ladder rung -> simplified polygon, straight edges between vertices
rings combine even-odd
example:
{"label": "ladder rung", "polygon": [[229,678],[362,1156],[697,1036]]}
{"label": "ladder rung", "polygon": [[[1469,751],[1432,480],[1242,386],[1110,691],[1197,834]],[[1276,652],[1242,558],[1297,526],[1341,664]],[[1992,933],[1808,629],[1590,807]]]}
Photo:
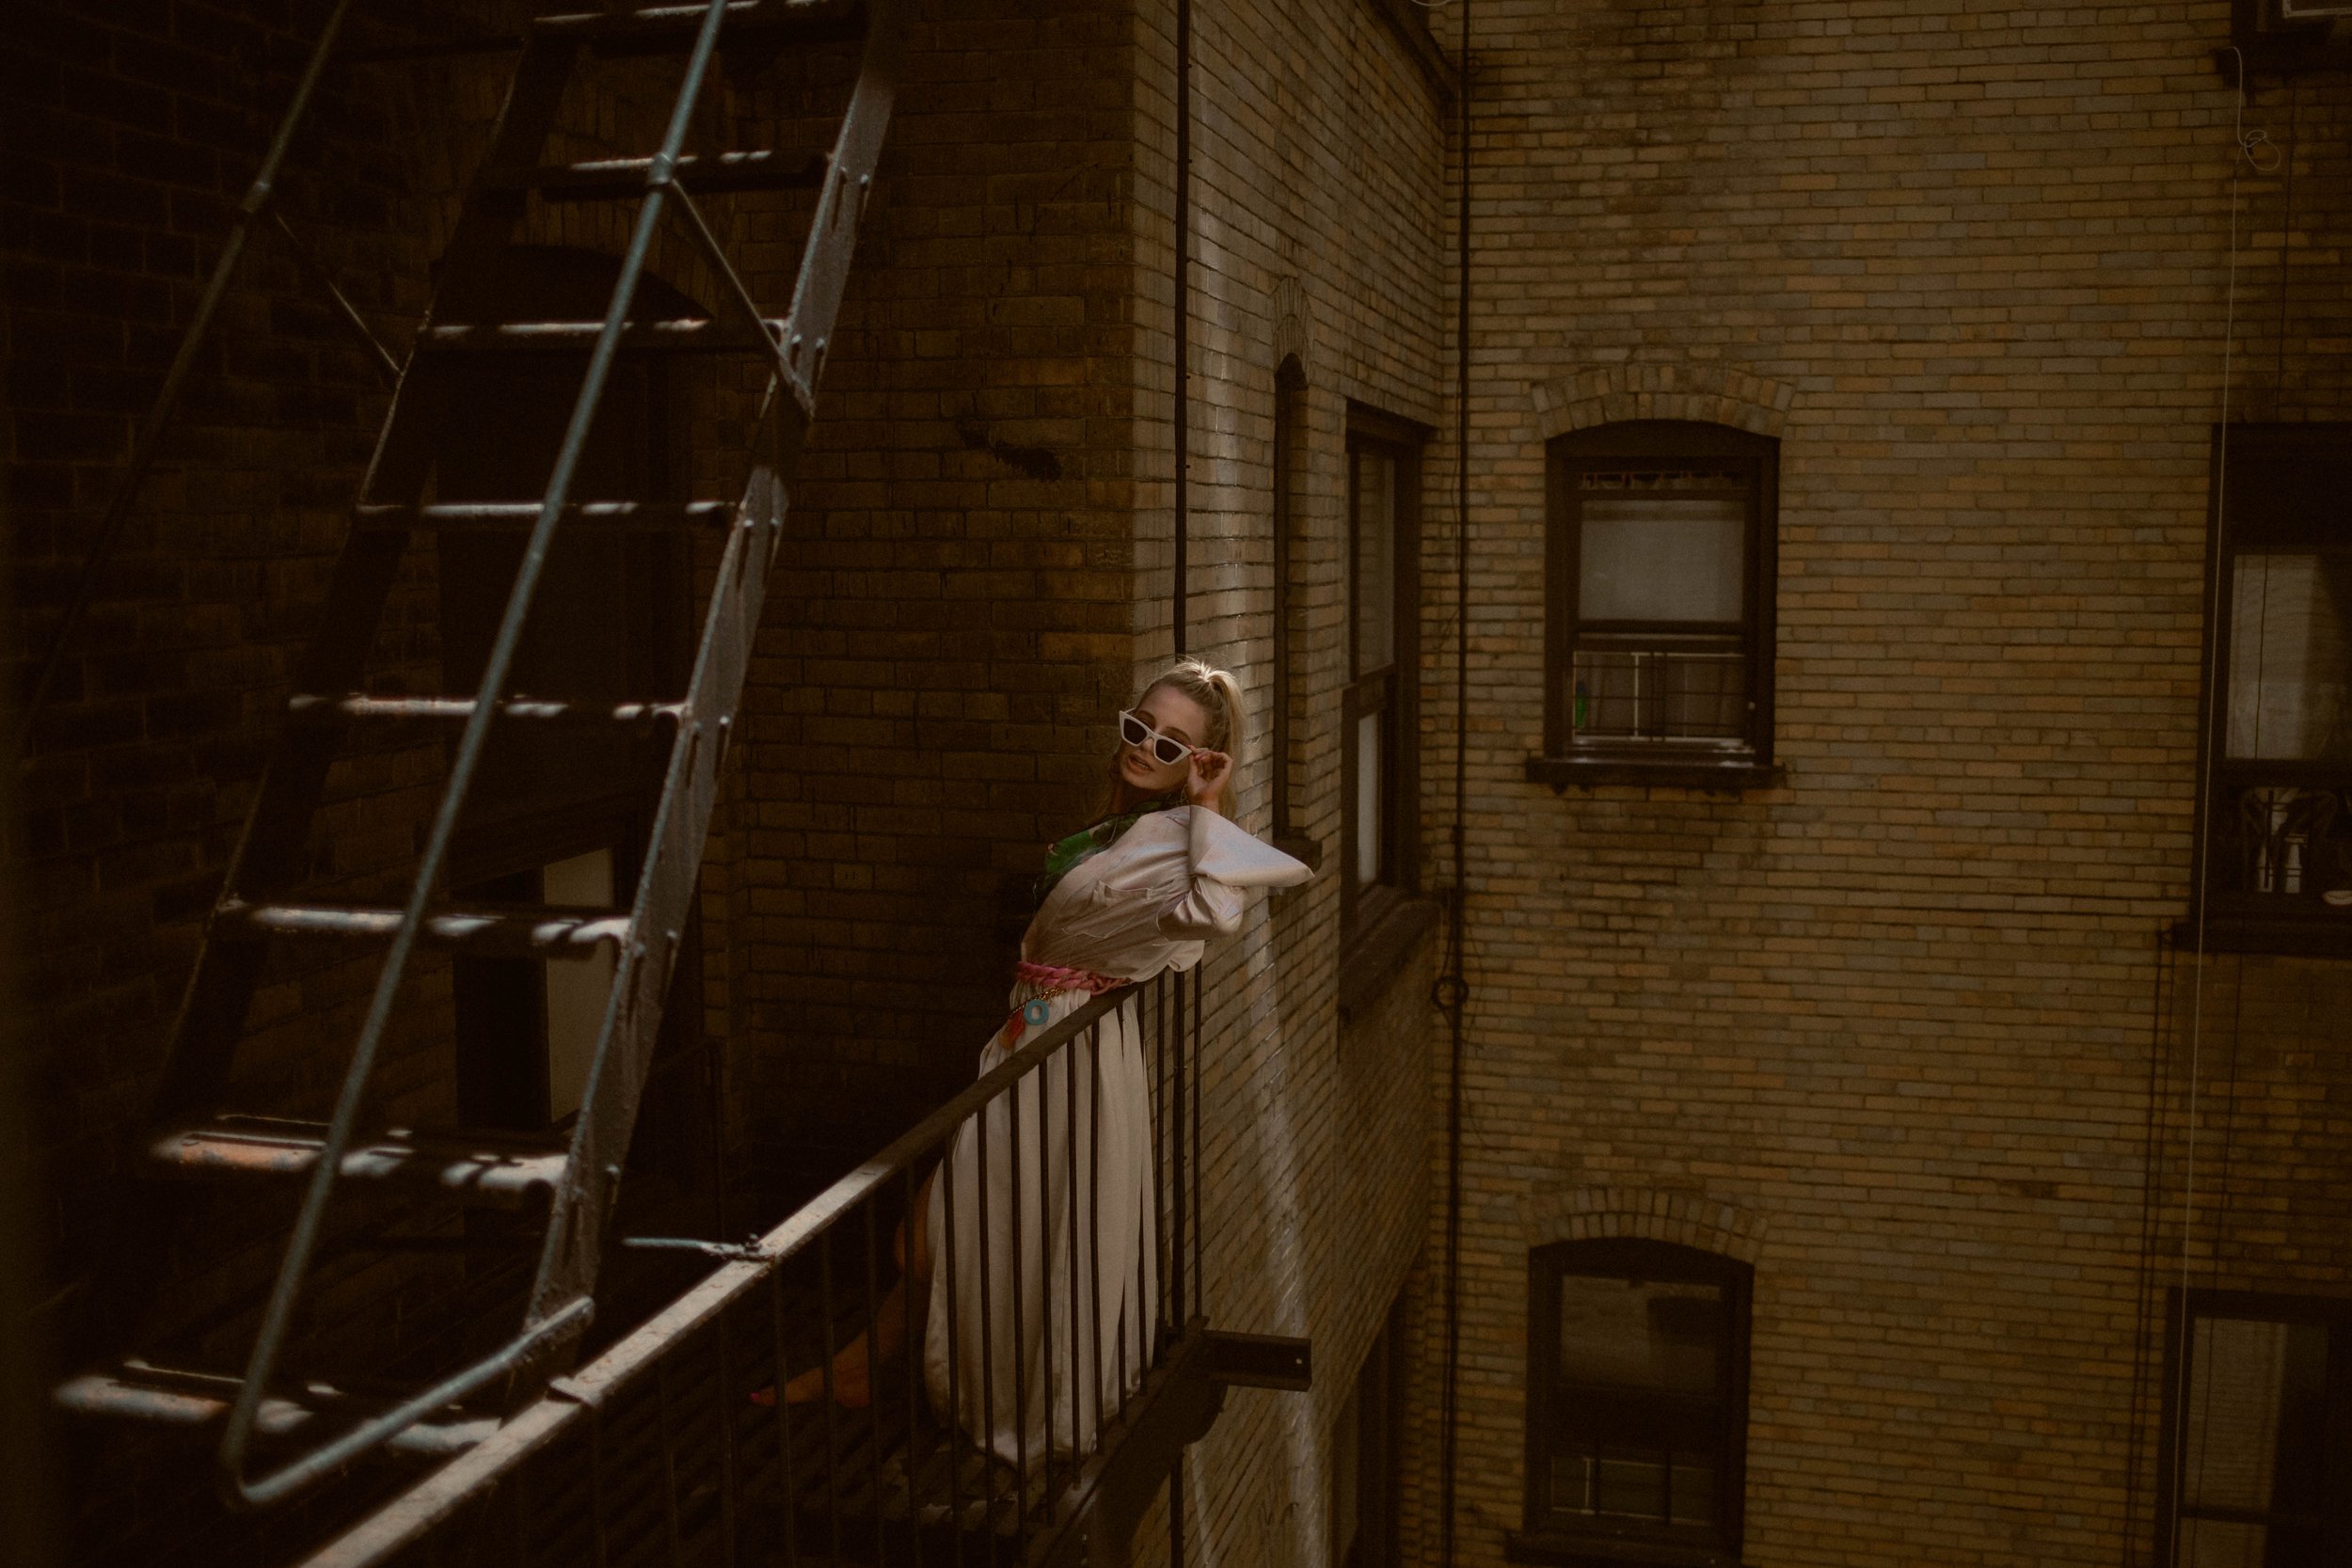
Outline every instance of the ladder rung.
{"label": "ladder rung", "polygon": [[[494,1136],[461,1133],[419,1134],[398,1129],[347,1149],[338,1165],[339,1176],[350,1180],[396,1181],[469,1201],[514,1208],[546,1200],[565,1177],[569,1159],[564,1150]],[[326,1132],[322,1124],[263,1117],[230,1117],[212,1125],[178,1131],[160,1137],[151,1147],[151,1157],[184,1176],[302,1178],[316,1166]]]}
{"label": "ladder rung", "polygon": [[[616,946],[629,937],[630,918],[627,911],[547,909],[443,911],[426,915],[421,936],[427,945],[462,950],[471,956],[533,957],[552,959],[591,958],[607,942]],[[394,908],[301,904],[253,904],[230,899],[220,906],[221,934],[307,937],[389,941],[397,933],[404,911]]]}
{"label": "ladder rung", "polygon": [[[791,156],[769,150],[729,151],[711,158],[686,155],[676,160],[677,180],[695,195],[812,188],[821,185],[831,159],[825,153]],[[611,199],[643,195],[650,188],[647,177],[654,161],[649,158],[625,158],[584,162],[526,170],[487,181],[490,189],[532,189],[549,200]]]}
{"label": "ladder rung", "polygon": [[[444,529],[529,530],[542,510],[539,501],[486,502],[441,502],[421,506],[400,503],[360,503],[354,513],[358,527],[375,529],[428,526]],[[687,526],[712,526],[726,523],[738,511],[737,503],[714,500],[673,501],[606,500],[567,504],[564,514],[564,523],[613,531],[665,531]]]}
{"label": "ladder rung", "polygon": [[[58,1407],[79,1415],[146,1421],[164,1426],[203,1427],[224,1419],[241,1384],[233,1377],[151,1367],[132,1361],[120,1374],[90,1373],[72,1379],[56,1387],[54,1397]],[[307,1384],[300,1399],[272,1395],[261,1402],[255,1430],[267,1436],[288,1436],[323,1417],[358,1416],[373,1412],[347,1394],[326,1384]],[[487,1417],[415,1425],[393,1435],[387,1446],[395,1451],[443,1459],[469,1449],[497,1429],[498,1420]]]}
{"label": "ladder rung", "polygon": [[[537,18],[531,26],[541,37],[583,43],[602,53],[682,50],[691,43],[708,8],[701,5],[671,5],[618,11],[572,13]],[[863,30],[866,8],[853,0],[732,0],[720,33],[722,45],[781,40],[813,42],[857,37]]]}
{"label": "ladder rung", "polygon": [[[584,352],[594,344],[604,324],[595,321],[560,321],[530,323],[438,325],[426,328],[420,338],[421,346],[443,352]],[[763,352],[755,339],[734,322],[696,318],[624,323],[620,346],[632,352],[731,353]],[[787,323],[771,318],[766,324],[771,338],[780,341]]]}
{"label": "ladder rung", "polygon": [[[676,722],[685,713],[684,703],[584,703],[517,697],[501,700],[497,705],[499,718],[540,723],[629,729],[644,734],[664,721]],[[477,700],[458,697],[414,697],[380,698],[356,693],[339,697],[299,692],[287,699],[291,718],[315,719],[332,715],[346,719],[371,721],[461,722],[471,718]]]}

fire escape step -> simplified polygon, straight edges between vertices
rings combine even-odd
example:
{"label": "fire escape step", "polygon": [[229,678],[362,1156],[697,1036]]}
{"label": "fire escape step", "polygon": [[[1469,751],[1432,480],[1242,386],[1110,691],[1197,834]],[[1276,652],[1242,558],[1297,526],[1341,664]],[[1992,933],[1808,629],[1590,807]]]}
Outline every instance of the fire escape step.
{"label": "fire escape step", "polygon": [[[617,949],[628,937],[632,924],[628,911],[518,907],[472,910],[446,910],[427,914],[418,934],[425,945],[460,950],[476,957],[527,957],[555,959],[592,958],[608,943]],[[255,939],[282,936],[389,942],[399,929],[404,911],[397,907],[294,903],[257,904],[232,899],[220,905],[219,934]]]}
{"label": "fire escape step", "polygon": [[[580,42],[602,54],[682,50],[692,42],[707,8],[698,5],[671,5],[625,10],[570,13],[540,17],[531,24],[533,33],[550,40]],[[866,8],[858,0],[732,0],[720,37],[722,47],[845,40],[863,35]]]}
{"label": "fire escape step", "polygon": [[[135,1360],[126,1362],[119,1373],[87,1373],[68,1380],[54,1391],[56,1406],[77,1415],[133,1419],[162,1425],[203,1429],[224,1419],[240,1386],[238,1379],[230,1376],[153,1367]],[[374,1414],[374,1405],[328,1384],[308,1383],[299,1393],[270,1396],[262,1401],[256,1423],[256,1433],[273,1438],[289,1438],[322,1420],[346,1420]],[[453,1418],[410,1426],[392,1436],[386,1445],[392,1451],[443,1460],[471,1448],[498,1428],[494,1418],[466,1418],[452,1412]]]}
{"label": "fire escape step", "polygon": [[[356,1144],[343,1154],[337,1170],[343,1179],[400,1182],[452,1197],[501,1207],[518,1208],[545,1201],[566,1176],[569,1156],[563,1148],[504,1135],[457,1132],[421,1132],[396,1128],[376,1138]],[[149,1146],[151,1157],[176,1173],[193,1177],[307,1178],[317,1163],[326,1130],[324,1123],[255,1117],[229,1117],[210,1124],[166,1133]]]}
{"label": "fire escape step", "polygon": [[[445,502],[424,505],[366,501],[354,509],[355,525],[369,530],[426,526],[446,530],[527,531],[537,519],[543,503],[530,500]],[[689,526],[707,527],[726,523],[739,509],[739,502],[707,499],[684,501],[602,500],[568,503],[561,519],[565,526],[585,526],[600,531],[667,531]]]}
{"label": "fire escape step", "polygon": [[[676,179],[696,195],[816,188],[821,184],[830,166],[830,157],[824,153],[787,154],[770,150],[737,150],[707,157],[688,154],[675,161]],[[653,158],[631,157],[543,166],[500,175],[485,182],[487,189],[533,191],[549,200],[615,199],[643,195],[648,188]]]}
{"label": "fire escape step", "polygon": [[[604,327],[601,321],[550,321],[527,323],[452,323],[429,326],[420,335],[419,346],[441,352],[531,352],[580,353],[592,347]],[[620,345],[625,350],[646,352],[733,354],[764,352],[755,337],[733,322],[698,318],[628,321],[622,327]],[[787,323],[772,317],[764,323],[772,340],[781,341]]]}
{"label": "fire escape step", "polygon": [[[646,733],[660,723],[679,721],[687,710],[684,703],[624,703],[563,701],[518,696],[499,701],[494,708],[500,719],[544,724],[612,728]],[[471,718],[478,701],[471,697],[432,696],[377,697],[357,692],[335,697],[313,693],[296,693],[287,699],[290,719],[311,720],[331,717],[365,721],[461,722]]]}

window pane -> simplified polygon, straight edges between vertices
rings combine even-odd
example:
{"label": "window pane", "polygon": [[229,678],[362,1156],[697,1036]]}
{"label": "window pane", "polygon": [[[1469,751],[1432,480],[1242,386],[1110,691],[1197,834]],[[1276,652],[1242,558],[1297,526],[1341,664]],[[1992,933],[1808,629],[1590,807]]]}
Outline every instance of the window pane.
{"label": "window pane", "polygon": [[[613,979],[615,959],[611,944],[600,944],[592,958],[546,962],[545,971],[549,1120],[560,1120],[579,1110]],[[614,901],[612,852],[607,847],[549,864],[542,873],[543,897],[549,906],[610,910]]]}
{"label": "window pane", "polygon": [[1357,675],[1386,668],[1394,661],[1395,577],[1394,548],[1396,465],[1391,456],[1361,449],[1354,454],[1356,495],[1354,598]]}
{"label": "window pane", "polygon": [[1382,855],[1384,791],[1382,787],[1382,714],[1375,712],[1361,716],[1357,722],[1356,781],[1356,875],[1359,885],[1369,886],[1381,880],[1385,870]]}
{"label": "window pane", "polygon": [[1723,1290],[1714,1284],[1675,1281],[1652,1282],[1567,1275],[1561,1279],[1559,1372],[1562,1381],[1576,1385],[1692,1394],[1714,1394],[1718,1389],[1720,1344],[1725,1329]]}
{"label": "window pane", "polygon": [[1606,644],[1578,649],[1572,657],[1568,706],[1573,735],[1588,737],[1740,739],[1746,733],[1748,668],[1744,655],[1737,651],[1665,650],[1614,647]]}
{"label": "window pane", "polygon": [[2205,1317],[2197,1322],[2192,1340],[2182,1489],[2184,1508],[2291,1513],[2318,1509],[2323,1503],[2327,1330],[2318,1324]]}
{"label": "window pane", "polygon": [[1613,620],[1733,623],[1744,620],[1745,501],[1740,496],[1586,491],[1581,498],[1578,615],[1584,620]]}
{"label": "window pane", "polygon": [[2347,643],[2346,626],[2352,624],[2352,551],[2303,554],[2241,554],[2235,559],[2228,673],[2228,755],[2240,758],[2314,758],[2352,754],[2352,643]]}

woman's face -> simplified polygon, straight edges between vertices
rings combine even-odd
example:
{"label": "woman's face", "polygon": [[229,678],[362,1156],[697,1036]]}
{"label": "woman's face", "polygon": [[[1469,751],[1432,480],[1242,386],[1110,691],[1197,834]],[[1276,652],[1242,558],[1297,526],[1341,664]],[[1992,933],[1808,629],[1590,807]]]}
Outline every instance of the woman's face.
{"label": "woman's face", "polygon": [[[1203,706],[1173,687],[1158,686],[1150,689],[1132,710],[1157,733],[1190,745],[1204,745],[1211,721]],[[1120,779],[1148,796],[1181,788],[1191,769],[1192,760],[1188,755],[1172,764],[1163,764],[1152,755],[1149,742],[1141,746],[1121,744],[1118,766]]]}

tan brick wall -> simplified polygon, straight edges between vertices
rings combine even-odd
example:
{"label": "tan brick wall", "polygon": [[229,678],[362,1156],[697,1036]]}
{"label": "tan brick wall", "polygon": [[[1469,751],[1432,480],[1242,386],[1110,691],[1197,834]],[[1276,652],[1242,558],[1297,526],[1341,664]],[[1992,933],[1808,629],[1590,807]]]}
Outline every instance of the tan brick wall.
{"label": "tan brick wall", "polygon": [[[1442,372],[1441,138],[1438,102],[1387,23],[1359,0],[1194,8],[1187,650],[1236,671],[1253,698],[1253,748],[1241,804],[1246,824],[1269,833],[1275,368],[1295,353],[1305,374],[1293,664],[1293,816],[1327,856],[1318,882],[1254,906],[1243,938],[1210,959],[1211,1026],[1203,1132],[1210,1316],[1219,1327],[1307,1336],[1315,1346],[1312,1394],[1233,1393],[1216,1430],[1188,1455],[1188,1560],[1284,1567],[1326,1562],[1333,1424],[1418,1251],[1428,1197],[1428,994],[1434,942],[1408,958],[1363,1016],[1343,1023],[1336,1013],[1340,847],[1339,691],[1344,680],[1344,437],[1350,402],[1408,419],[1435,420]],[[1135,605],[1138,681],[1164,662],[1171,647],[1175,8],[1139,4],[1136,271],[1139,389]],[[1165,1525],[1156,1517],[1138,1531],[1138,1547],[1165,1553]]]}
{"label": "tan brick wall", "polygon": [[[2135,1410],[2149,1139],[2183,1043],[2158,1010],[2159,934],[2185,911],[2193,800],[2209,429],[2220,413],[2234,100],[2207,55],[2228,38],[2228,8],[1545,5],[1501,0],[1477,7],[1471,428],[1470,1035],[1460,1562],[1498,1562],[1520,1514],[1527,1248],[1596,1224],[1574,1195],[1613,1191],[1742,1217],[1756,1269],[1745,1561],[1775,1565],[2111,1562],[2146,1526],[2151,1408]],[[1545,439],[1616,418],[1709,418],[1781,439],[1776,751],[1788,784],[1731,800],[1672,788],[1550,791],[1521,774],[1541,742]],[[2290,419],[2344,417],[2344,296],[2328,280],[2344,244],[2346,119],[2313,81],[2264,93],[2246,121],[2294,146],[2294,221],[2284,171],[2242,180],[2233,413]],[[2344,1037],[2329,968],[2253,962],[2247,980],[2296,1019],[2245,1023],[2265,1088],[2241,1091],[2233,1247],[2243,1275],[2343,1288],[2341,1257],[2302,1251],[2341,1216],[2342,1137],[2298,1081],[2314,1041]],[[1436,770],[1454,720],[1443,682],[1428,705]]]}

